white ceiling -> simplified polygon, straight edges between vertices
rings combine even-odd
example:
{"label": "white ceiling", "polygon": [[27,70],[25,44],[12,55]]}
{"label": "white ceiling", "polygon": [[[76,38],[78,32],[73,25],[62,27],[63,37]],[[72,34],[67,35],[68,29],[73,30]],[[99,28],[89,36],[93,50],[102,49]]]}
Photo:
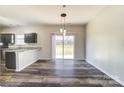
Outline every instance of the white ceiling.
{"label": "white ceiling", "polygon": [[[62,6],[58,5],[26,5],[28,6],[20,5],[4,5],[0,5],[0,25],[4,25],[21,24],[43,24],[56,25],[61,23],[61,18],[60,16],[61,12],[63,12],[67,13],[66,22],[68,24],[80,25],[88,23],[91,20],[106,6],[94,5],[68,5],[62,10]],[[10,21],[5,21],[8,19]]]}

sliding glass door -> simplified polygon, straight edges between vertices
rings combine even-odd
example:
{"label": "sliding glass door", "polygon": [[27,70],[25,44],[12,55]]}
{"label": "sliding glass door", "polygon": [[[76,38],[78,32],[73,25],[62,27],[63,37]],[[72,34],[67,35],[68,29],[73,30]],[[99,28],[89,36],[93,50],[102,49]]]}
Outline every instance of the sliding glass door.
{"label": "sliding glass door", "polygon": [[54,35],[54,39],[52,41],[54,42],[51,42],[55,44],[53,46],[55,47],[52,47],[54,51],[52,52],[55,52],[51,54],[54,54],[55,59],[74,59],[74,35],[65,35],[67,36],[59,35]]}

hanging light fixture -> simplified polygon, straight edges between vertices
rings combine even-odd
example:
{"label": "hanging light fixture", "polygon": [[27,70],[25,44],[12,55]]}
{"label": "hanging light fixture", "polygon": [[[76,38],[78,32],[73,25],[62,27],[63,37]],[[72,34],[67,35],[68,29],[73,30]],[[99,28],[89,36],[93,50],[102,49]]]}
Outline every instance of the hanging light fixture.
{"label": "hanging light fixture", "polygon": [[[60,14],[61,20],[61,24],[60,33],[64,35],[65,36],[67,32],[66,28],[64,27],[66,27],[65,18],[67,15],[66,13],[62,13]],[[63,8],[67,6],[63,5]]]}

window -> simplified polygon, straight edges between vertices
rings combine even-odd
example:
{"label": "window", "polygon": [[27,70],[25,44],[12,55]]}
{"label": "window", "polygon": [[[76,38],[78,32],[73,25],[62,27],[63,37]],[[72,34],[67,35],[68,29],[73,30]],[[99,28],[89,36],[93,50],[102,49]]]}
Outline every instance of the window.
{"label": "window", "polygon": [[18,45],[24,45],[25,44],[24,41],[24,35],[16,35],[15,38],[15,44]]}
{"label": "window", "polygon": [[63,35],[56,35],[54,36],[53,34],[52,38],[52,42],[53,46],[52,44],[53,48],[52,47],[53,51],[53,58],[60,59],[74,59],[74,44],[75,36],[73,35],[67,35],[63,37]]}

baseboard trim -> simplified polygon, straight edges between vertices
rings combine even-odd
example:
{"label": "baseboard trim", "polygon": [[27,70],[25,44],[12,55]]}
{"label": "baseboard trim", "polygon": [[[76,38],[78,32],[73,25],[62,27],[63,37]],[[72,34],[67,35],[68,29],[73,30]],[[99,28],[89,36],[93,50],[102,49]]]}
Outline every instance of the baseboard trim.
{"label": "baseboard trim", "polygon": [[[48,58],[41,58],[38,60],[54,60],[56,59]],[[85,59],[75,58],[73,60],[76,60],[79,61],[77,60],[81,61],[85,61]],[[65,59],[67,60],[71,60],[72,59]]]}
{"label": "baseboard trim", "polygon": [[38,60],[51,60],[51,58],[41,58]]}
{"label": "baseboard trim", "polygon": [[86,59],[86,63],[87,62],[95,67],[110,77],[119,83],[123,86],[124,86],[124,82],[112,75],[104,70],[98,66],[94,64],[92,64],[94,63]]}

